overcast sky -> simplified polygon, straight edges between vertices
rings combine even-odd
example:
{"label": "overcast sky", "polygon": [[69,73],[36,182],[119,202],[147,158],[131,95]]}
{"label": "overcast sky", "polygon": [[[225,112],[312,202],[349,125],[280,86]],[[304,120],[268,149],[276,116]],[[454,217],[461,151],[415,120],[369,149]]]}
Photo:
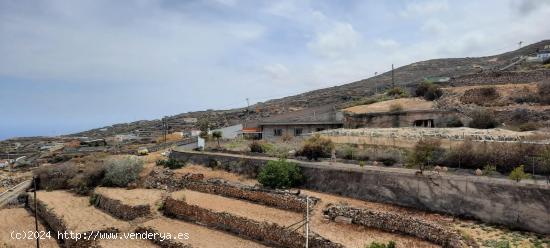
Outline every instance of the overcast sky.
{"label": "overcast sky", "polygon": [[517,42],[531,43],[550,38],[550,0],[439,1],[322,1],[318,0],[282,1],[235,0],[173,1],[149,0],[123,1],[101,0],[62,0],[46,1],[0,0],[0,139],[14,136],[57,135],[123,122],[150,119],[195,110],[243,107],[248,97],[253,102],[276,98],[371,77],[374,73],[388,70],[392,62],[398,66],[432,58],[476,56],[495,54],[518,48]]}

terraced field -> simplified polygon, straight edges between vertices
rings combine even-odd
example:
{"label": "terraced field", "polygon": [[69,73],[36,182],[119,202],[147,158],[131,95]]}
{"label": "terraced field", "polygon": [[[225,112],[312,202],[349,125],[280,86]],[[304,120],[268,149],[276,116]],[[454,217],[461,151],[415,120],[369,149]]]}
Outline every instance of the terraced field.
{"label": "terraced field", "polygon": [[[15,208],[11,209],[4,209],[0,210],[0,247],[26,248],[30,247],[34,247],[36,243],[35,239],[16,239],[12,238],[12,232],[19,233],[27,232],[35,230],[35,225],[34,216],[32,216],[30,212],[22,208]],[[40,240],[40,246],[46,248],[59,248],[54,236],[50,239],[44,239]],[[46,230],[43,225],[39,222],[39,231],[44,231]]]}

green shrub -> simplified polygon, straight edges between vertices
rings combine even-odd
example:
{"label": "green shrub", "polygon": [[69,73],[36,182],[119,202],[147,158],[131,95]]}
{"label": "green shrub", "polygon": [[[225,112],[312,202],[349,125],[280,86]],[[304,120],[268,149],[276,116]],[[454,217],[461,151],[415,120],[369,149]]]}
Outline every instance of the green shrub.
{"label": "green shrub", "polygon": [[522,179],[526,179],[530,177],[524,172],[524,165],[521,165],[512,170],[512,171],[509,176],[509,179],[514,180],[518,182],[522,180]]}
{"label": "green shrub", "polygon": [[106,169],[102,184],[106,186],[121,187],[126,187],[129,183],[133,183],[138,179],[139,175],[143,168],[144,162],[137,157],[133,156],[125,156],[127,157],[106,160]]}
{"label": "green shrub", "polygon": [[396,246],[396,242],[392,241],[389,241],[388,244],[380,243],[376,242],[372,242],[371,244],[366,246],[366,248],[395,248]]}
{"label": "green shrub", "polygon": [[406,97],[408,95],[406,91],[403,89],[399,87],[395,87],[387,90],[386,93],[388,96],[397,97]]}
{"label": "green shrub", "polygon": [[417,142],[413,150],[409,155],[408,162],[408,167],[417,167],[421,173],[425,170],[431,167],[442,157],[444,150],[440,146],[440,142],[441,141],[437,140],[424,139]]}
{"label": "green shrub", "polygon": [[486,110],[483,110],[479,109],[481,110],[476,110],[472,112],[470,116],[472,119],[469,125],[470,128],[485,129],[489,129],[494,128],[498,126],[498,122],[495,119],[494,115],[490,112]]}
{"label": "green shrub", "polygon": [[273,188],[288,188],[300,185],[303,181],[303,177],[301,173],[300,167],[298,167],[296,163],[290,162],[282,159],[275,161],[269,161],[260,171],[258,175],[258,180],[264,187]]}
{"label": "green shrub", "polygon": [[187,164],[183,161],[181,161],[173,159],[169,159],[165,160],[157,160],[156,163],[157,166],[162,166],[171,169],[179,169],[185,166]]}
{"label": "green shrub", "polygon": [[98,199],[98,195],[97,194],[94,194],[90,195],[89,199],[89,203],[91,206],[95,206],[97,203]]}
{"label": "green shrub", "polygon": [[435,100],[439,98],[443,95],[443,93],[439,86],[436,85],[430,82],[422,82],[415,90],[415,96],[419,97],[423,97],[426,100],[431,101]]}
{"label": "green shrub", "polygon": [[301,155],[307,157],[308,161],[313,159],[316,160],[321,157],[330,157],[332,149],[335,149],[335,145],[330,139],[322,137],[317,134],[306,140],[300,152]]}
{"label": "green shrub", "polygon": [[393,158],[387,157],[389,158],[382,158],[378,159],[378,160],[383,163],[382,164],[386,166],[391,166],[398,162]]}
{"label": "green shrub", "polygon": [[456,116],[450,116],[452,117],[448,117],[445,121],[445,126],[448,127],[463,127],[464,125],[460,118],[459,118]]}
{"label": "green shrub", "polygon": [[249,146],[251,152],[256,153],[264,153],[264,149],[262,145],[259,143],[255,141],[253,141]]}
{"label": "green shrub", "polygon": [[488,165],[485,165],[482,171],[483,173],[483,175],[490,176],[495,174],[496,172],[496,166],[490,164],[486,164]]}

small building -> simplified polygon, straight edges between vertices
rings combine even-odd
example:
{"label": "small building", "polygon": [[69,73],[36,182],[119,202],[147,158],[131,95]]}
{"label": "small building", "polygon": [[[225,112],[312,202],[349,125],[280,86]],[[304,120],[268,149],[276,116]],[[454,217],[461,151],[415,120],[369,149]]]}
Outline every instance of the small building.
{"label": "small building", "polygon": [[365,105],[361,105],[343,109],[344,117],[344,124],[345,128],[363,128],[368,127],[379,128],[402,127],[444,127],[449,118],[458,118],[455,112],[434,109],[434,105],[432,101],[427,101],[421,98],[402,98]]}
{"label": "small building", "polygon": [[310,108],[291,112],[271,117],[261,120],[258,124],[258,129],[261,133],[263,139],[273,139],[280,138],[284,136],[289,136],[296,137],[329,129],[335,129],[343,127],[343,116],[341,112],[336,110],[334,106],[324,106],[322,107]]}
{"label": "small building", "polygon": [[194,124],[198,122],[198,119],[196,118],[189,117],[185,117],[184,119],[183,117],[183,122],[186,124]]}
{"label": "small building", "polygon": [[230,126],[217,129],[211,131],[210,133],[212,133],[216,131],[218,131],[222,132],[222,139],[233,139],[237,138],[237,136],[241,134],[243,129],[243,125],[242,124],[238,124],[236,125]]}
{"label": "small building", "polygon": [[105,139],[92,139],[88,140],[81,140],[80,143],[81,146],[95,147],[102,146],[107,146]]}

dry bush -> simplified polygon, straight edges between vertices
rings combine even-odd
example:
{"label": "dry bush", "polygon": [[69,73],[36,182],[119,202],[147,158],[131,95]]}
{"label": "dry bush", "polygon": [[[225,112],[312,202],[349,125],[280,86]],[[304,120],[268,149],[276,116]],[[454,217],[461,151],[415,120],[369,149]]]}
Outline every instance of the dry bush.
{"label": "dry bush", "polygon": [[102,184],[106,186],[117,187],[126,187],[130,183],[135,182],[138,178],[140,173],[143,169],[144,161],[139,158],[135,156],[126,156],[122,158],[116,158],[107,160],[105,164],[105,175],[103,179]]}
{"label": "dry bush", "polygon": [[37,178],[38,182],[37,183],[39,189],[50,190],[69,189],[69,180],[73,178],[78,172],[77,168],[74,164],[70,163],[65,163],[61,164],[49,165],[42,166],[37,169],[33,171],[33,175]]}
{"label": "dry bush", "polygon": [[308,160],[316,159],[323,157],[330,157],[332,151],[335,147],[333,142],[330,139],[322,137],[318,134],[317,134],[306,140],[299,154],[303,156],[307,157]]}
{"label": "dry bush", "polygon": [[472,119],[468,126],[471,128],[484,129],[489,129],[494,128],[498,126],[498,123],[495,118],[493,113],[487,110],[479,109],[475,110],[470,113],[470,118],[473,118]]}
{"label": "dry bush", "polygon": [[68,181],[68,185],[71,189],[75,190],[76,193],[81,194],[87,194],[93,190],[94,188],[98,186],[104,177],[105,173],[105,166],[101,163],[87,163],[81,171],[76,175]]}
{"label": "dry bush", "polygon": [[415,90],[415,95],[418,97],[422,97],[426,100],[431,101],[435,100],[439,98],[443,95],[443,91],[440,88],[440,87],[430,82],[422,82]]}
{"label": "dry bush", "polygon": [[461,96],[460,101],[466,104],[474,104],[482,106],[488,105],[493,101],[499,98],[499,94],[494,86],[489,87],[475,88],[467,90],[465,92],[463,96]]}
{"label": "dry bush", "polygon": [[400,104],[396,103],[389,105],[389,112],[399,112],[403,111],[403,106]]}
{"label": "dry bush", "polygon": [[548,104],[550,104],[550,79],[547,79],[541,82],[537,85],[539,98],[541,103]]}

